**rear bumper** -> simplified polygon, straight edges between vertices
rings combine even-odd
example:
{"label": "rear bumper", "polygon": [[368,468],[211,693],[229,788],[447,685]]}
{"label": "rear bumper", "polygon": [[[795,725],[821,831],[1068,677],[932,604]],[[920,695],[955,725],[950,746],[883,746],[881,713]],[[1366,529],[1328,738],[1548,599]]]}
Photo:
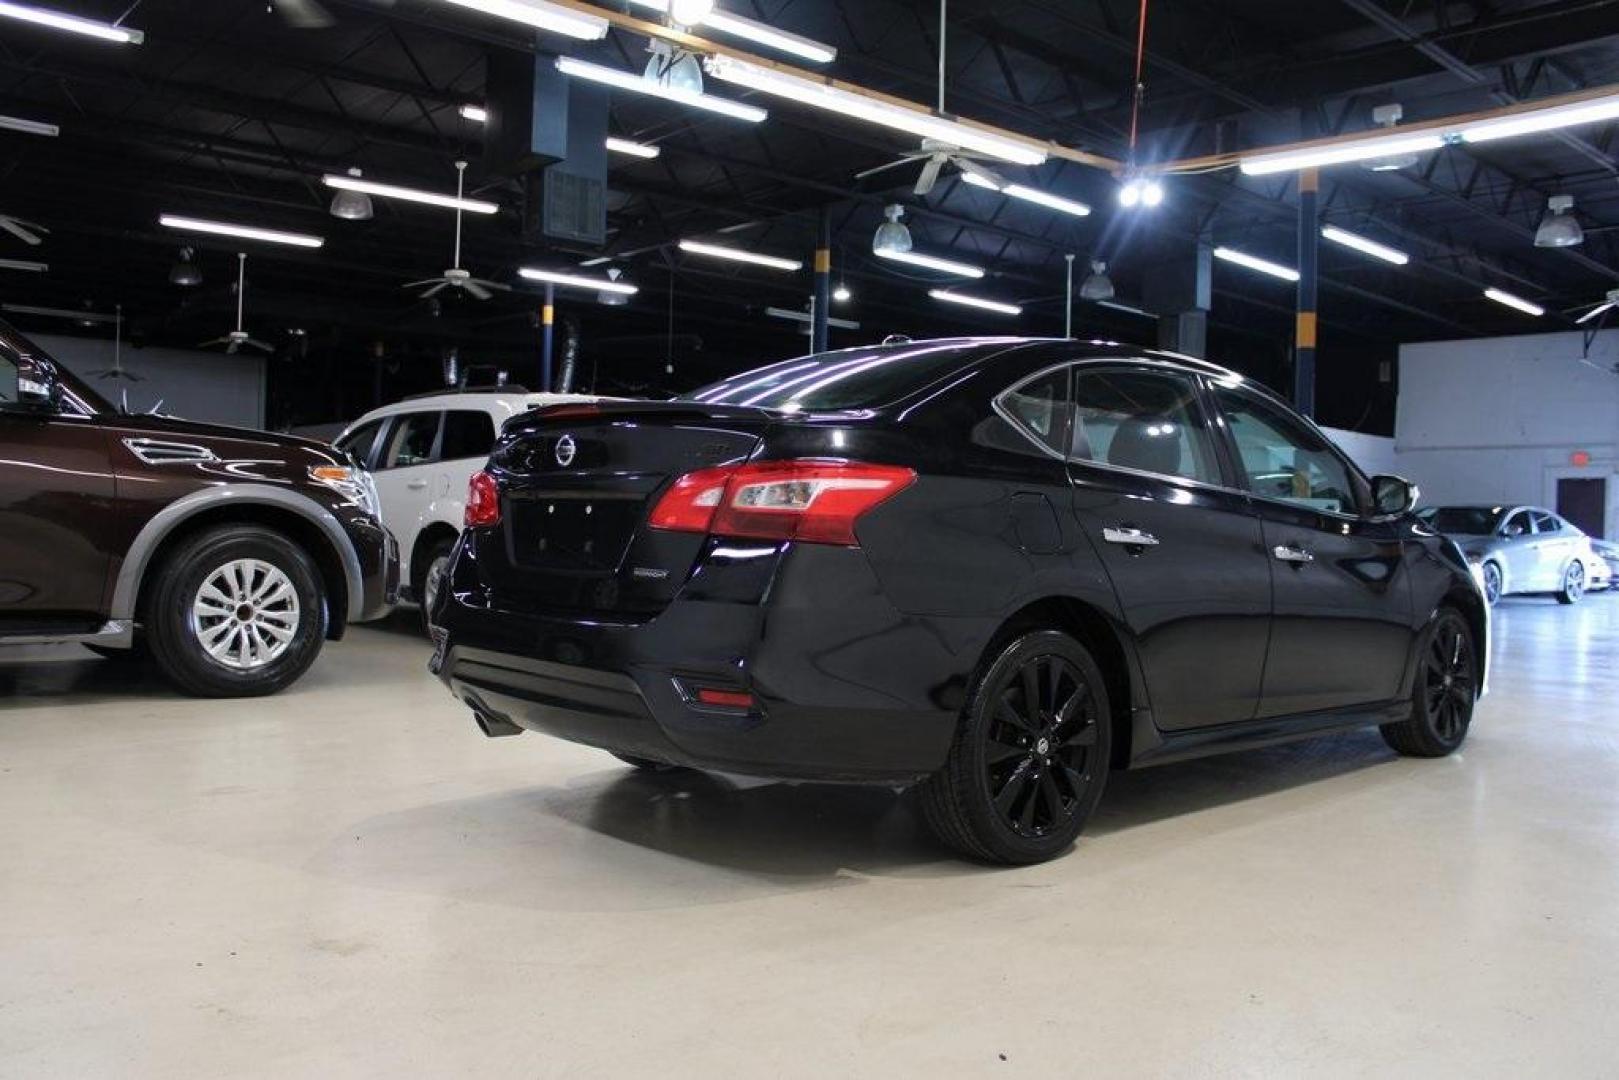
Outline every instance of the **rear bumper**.
{"label": "rear bumper", "polygon": [[[802,556],[804,591],[794,573],[777,572],[766,604],[681,597],[651,620],[633,624],[489,608],[475,586],[475,569],[459,553],[434,618],[437,646],[431,667],[454,694],[473,709],[486,733],[539,732],[607,750],[677,764],[771,777],[840,781],[908,783],[939,768],[948,752],[971,659],[946,645],[949,633],[902,616],[885,601],[860,553],[834,548],[783,555],[784,567]],[[696,687],[746,690],[757,702],[752,710],[700,706],[693,701]]]}

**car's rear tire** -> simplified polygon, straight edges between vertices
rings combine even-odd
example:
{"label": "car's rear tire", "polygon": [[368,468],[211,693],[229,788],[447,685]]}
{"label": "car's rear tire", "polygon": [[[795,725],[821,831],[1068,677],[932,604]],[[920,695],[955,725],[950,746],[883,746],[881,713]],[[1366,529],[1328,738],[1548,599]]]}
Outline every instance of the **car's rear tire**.
{"label": "car's rear tire", "polygon": [[203,697],[248,697],[276,693],[300,677],[318,656],[328,632],[328,607],[320,574],[308,554],[288,537],[258,525],[225,525],[189,537],[168,555],[148,588],[144,625],[152,656],[169,679],[184,692]]}
{"label": "car's rear tire", "polygon": [[667,763],[645,758],[610,751],[613,757],[638,770],[650,772],[664,772],[673,771],[681,767]]}
{"label": "car's rear tire", "polygon": [[1559,602],[1565,605],[1577,604],[1585,594],[1586,579],[1584,564],[1576,558],[1565,570],[1562,587],[1556,594]]}
{"label": "car's rear tire", "polygon": [[424,632],[431,632],[430,613],[436,598],[437,590],[447,571],[454,547],[454,540],[442,539],[436,541],[419,555],[416,565],[423,568],[414,575],[419,579],[412,583],[412,594],[418,600],[421,620]]}
{"label": "car's rear tire", "polygon": [[974,859],[1007,864],[1037,863],[1060,855],[1073,844],[1101,796],[1109,770],[1112,730],[1110,705],[1103,673],[1089,652],[1075,639],[1059,631],[1043,630],[1023,634],[1005,645],[976,679],[944,768],[923,782],[919,790],[925,819],[943,842]]}
{"label": "car's rear tire", "polygon": [[1386,744],[1402,755],[1429,758],[1445,756],[1455,751],[1466,739],[1477,698],[1479,667],[1472,631],[1462,614],[1451,608],[1443,608],[1428,628],[1421,643],[1411,702],[1411,713],[1409,719],[1379,727]]}

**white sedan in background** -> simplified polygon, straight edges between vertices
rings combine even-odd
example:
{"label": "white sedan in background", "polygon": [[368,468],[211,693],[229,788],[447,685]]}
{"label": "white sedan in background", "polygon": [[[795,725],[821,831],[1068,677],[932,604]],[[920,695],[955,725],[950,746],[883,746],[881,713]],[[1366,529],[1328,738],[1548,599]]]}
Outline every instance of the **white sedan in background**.
{"label": "white sedan in background", "polygon": [[366,413],[333,441],[373,475],[380,500],[382,520],[400,544],[402,596],[419,603],[425,615],[431,604],[433,589],[460,533],[469,478],[484,466],[502,425],[511,417],[538,407],[601,400],[590,395],[534,393],[511,387],[454,389],[416,396]]}
{"label": "white sedan in background", "polygon": [[1548,510],[1530,506],[1463,505],[1431,507],[1419,512],[1418,517],[1436,531],[1454,540],[1476,567],[1487,599],[1492,605],[1503,595],[1529,593],[1553,594],[1564,604],[1576,604],[1588,590],[1608,587],[1612,583],[1610,566],[1596,551],[1589,537],[1573,524]]}

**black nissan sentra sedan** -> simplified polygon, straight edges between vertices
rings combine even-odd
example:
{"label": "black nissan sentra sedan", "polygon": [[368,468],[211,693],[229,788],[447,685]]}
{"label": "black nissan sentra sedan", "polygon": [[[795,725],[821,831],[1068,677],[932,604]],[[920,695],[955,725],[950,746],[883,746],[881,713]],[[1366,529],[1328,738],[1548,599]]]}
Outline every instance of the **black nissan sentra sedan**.
{"label": "black nissan sentra sedan", "polygon": [[976,338],[901,343],[804,357],[749,371],[674,401],[563,405],[514,417],[470,491],[465,529],[434,610],[434,668],[489,736],[537,731],[605,749],[637,767],[690,766],[784,778],[918,785],[926,816],[944,841],[977,859],[1023,864],[1059,855],[1076,839],[1111,771],[1373,724],[1400,754],[1440,757],[1462,745],[1486,673],[1488,610],[1461,553],[1410,514],[1416,491],[1399,477],[1367,478],[1311,424],[1242,376],[1200,360],[1102,342]]}

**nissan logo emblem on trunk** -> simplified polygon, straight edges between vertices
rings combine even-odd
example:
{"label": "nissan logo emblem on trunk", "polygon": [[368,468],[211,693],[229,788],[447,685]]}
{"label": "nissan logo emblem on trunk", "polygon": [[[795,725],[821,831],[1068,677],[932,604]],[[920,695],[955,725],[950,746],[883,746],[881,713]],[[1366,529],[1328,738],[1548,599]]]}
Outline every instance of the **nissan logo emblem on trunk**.
{"label": "nissan logo emblem on trunk", "polygon": [[569,466],[575,458],[577,451],[576,443],[573,437],[565,434],[557,442],[555,448],[555,458],[559,466],[565,468]]}

